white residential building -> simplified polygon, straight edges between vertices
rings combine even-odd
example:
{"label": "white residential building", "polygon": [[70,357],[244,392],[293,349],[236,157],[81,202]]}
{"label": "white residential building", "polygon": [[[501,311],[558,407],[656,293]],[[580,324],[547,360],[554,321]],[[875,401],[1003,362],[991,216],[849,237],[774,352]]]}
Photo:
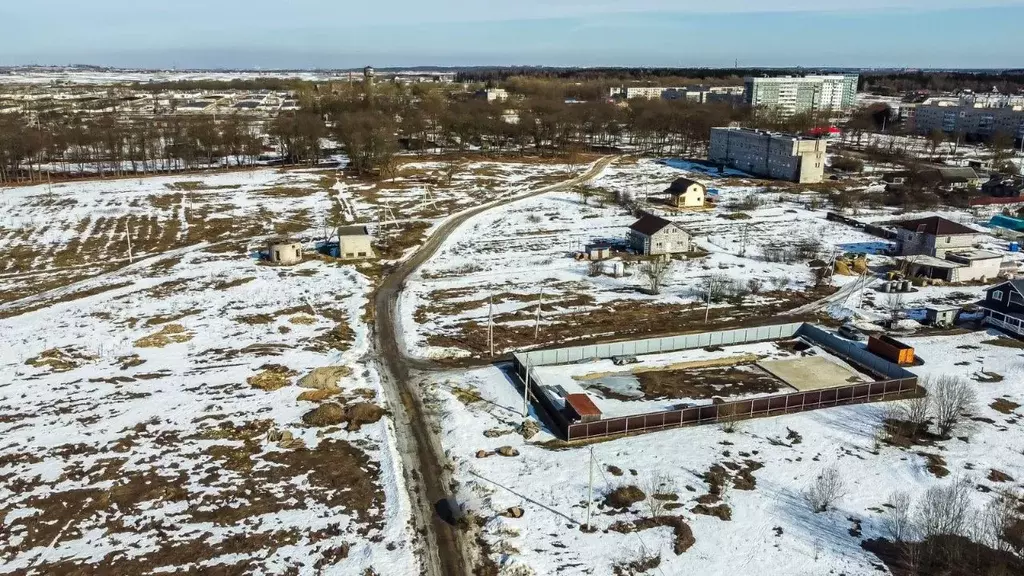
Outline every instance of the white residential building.
{"label": "white residential building", "polygon": [[745,77],[745,102],[752,107],[763,107],[773,109],[784,115],[791,115],[799,113],[829,111],[838,112],[855,108],[859,75],[821,75],[798,77]]}
{"label": "white residential building", "polygon": [[804,183],[819,183],[823,181],[827,141],[822,138],[811,138],[772,132],[733,127],[712,128],[708,157],[709,161],[762,177]]}

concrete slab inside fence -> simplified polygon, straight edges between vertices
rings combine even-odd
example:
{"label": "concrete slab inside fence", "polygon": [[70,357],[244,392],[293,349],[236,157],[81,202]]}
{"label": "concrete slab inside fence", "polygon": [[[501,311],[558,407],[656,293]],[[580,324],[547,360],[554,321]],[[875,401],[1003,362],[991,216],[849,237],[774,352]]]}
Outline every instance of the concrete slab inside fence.
{"label": "concrete slab inside fence", "polygon": [[759,366],[795,389],[802,392],[848,386],[852,383],[869,381],[856,371],[820,356],[809,356],[794,359],[774,360],[759,362]]}

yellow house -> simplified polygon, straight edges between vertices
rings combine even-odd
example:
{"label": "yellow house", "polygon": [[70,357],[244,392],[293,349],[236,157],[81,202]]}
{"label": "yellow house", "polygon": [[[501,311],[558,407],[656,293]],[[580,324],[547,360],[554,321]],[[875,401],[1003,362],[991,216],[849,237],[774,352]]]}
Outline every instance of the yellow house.
{"label": "yellow house", "polygon": [[671,197],[670,202],[671,205],[679,208],[688,207],[703,207],[705,202],[706,194],[706,187],[702,184],[696,181],[682,177],[675,180],[666,191]]}

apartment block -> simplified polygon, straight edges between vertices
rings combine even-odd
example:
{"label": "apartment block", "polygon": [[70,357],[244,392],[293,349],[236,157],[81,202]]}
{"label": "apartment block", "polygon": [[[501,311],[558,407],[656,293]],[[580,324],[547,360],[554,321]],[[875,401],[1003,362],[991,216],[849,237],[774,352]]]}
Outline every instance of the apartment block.
{"label": "apartment block", "polygon": [[747,104],[753,107],[771,108],[786,116],[800,113],[828,111],[837,112],[852,109],[856,104],[858,75],[821,75],[798,77],[749,77],[745,79],[744,96]]}
{"label": "apartment block", "polygon": [[919,105],[915,111],[913,127],[916,133],[925,135],[937,130],[950,134],[961,134],[969,138],[988,139],[1000,132],[1010,135],[1019,140],[1024,138],[1024,105],[992,107],[981,104],[972,104],[944,101],[934,103]]}
{"label": "apartment block", "polygon": [[712,128],[708,158],[711,162],[723,165],[761,177],[804,183],[818,183],[823,181],[827,143],[825,139],[812,138],[743,128]]}

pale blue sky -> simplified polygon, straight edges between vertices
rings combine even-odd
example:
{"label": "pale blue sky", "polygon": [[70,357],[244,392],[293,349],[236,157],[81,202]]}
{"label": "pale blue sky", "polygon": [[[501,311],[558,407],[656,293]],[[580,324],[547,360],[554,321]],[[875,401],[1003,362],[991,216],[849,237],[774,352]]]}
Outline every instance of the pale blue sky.
{"label": "pale blue sky", "polygon": [[495,64],[651,66],[731,66],[736,58],[742,66],[798,66],[1024,67],[1024,48],[1019,27],[1024,20],[1024,0],[502,0],[393,0],[389,1],[313,0],[175,0],[160,3],[135,0],[0,0],[0,65],[81,63],[138,67],[242,67],[283,68]]}

